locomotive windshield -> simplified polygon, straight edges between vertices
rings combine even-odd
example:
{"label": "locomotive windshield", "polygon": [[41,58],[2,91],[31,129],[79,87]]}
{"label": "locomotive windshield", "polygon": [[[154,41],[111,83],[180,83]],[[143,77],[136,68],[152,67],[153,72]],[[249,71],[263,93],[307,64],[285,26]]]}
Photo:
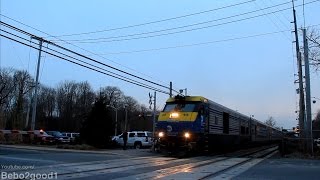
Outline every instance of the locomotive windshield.
{"label": "locomotive windshield", "polygon": [[173,111],[186,112],[194,112],[198,111],[198,109],[199,103],[169,103],[171,104],[166,104],[165,108],[164,108],[163,112],[169,112]]}

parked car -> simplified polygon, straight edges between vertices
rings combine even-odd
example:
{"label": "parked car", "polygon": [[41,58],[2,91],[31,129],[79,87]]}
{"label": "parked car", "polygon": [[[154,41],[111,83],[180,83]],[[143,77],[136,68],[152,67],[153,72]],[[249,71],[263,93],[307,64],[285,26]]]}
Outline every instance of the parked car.
{"label": "parked car", "polygon": [[74,144],[78,144],[80,141],[80,133],[72,133],[68,132],[65,132],[61,133],[61,134],[70,138],[70,143]]}
{"label": "parked car", "polygon": [[[147,131],[133,131],[127,133],[128,135],[127,145],[129,148],[129,146],[133,147],[137,149],[139,149],[143,147],[151,147],[152,145],[152,133]],[[122,146],[123,146],[123,134],[119,134],[121,135],[115,136],[111,139],[116,142],[118,144]]]}
{"label": "parked car", "polygon": [[45,131],[41,130],[34,130],[33,132],[34,136],[34,140],[36,143],[45,144],[53,144],[55,142],[55,138],[52,136],[46,133]]}
{"label": "parked car", "polygon": [[54,137],[56,143],[70,143],[70,138],[67,136],[62,135],[59,131],[47,131],[48,134]]}

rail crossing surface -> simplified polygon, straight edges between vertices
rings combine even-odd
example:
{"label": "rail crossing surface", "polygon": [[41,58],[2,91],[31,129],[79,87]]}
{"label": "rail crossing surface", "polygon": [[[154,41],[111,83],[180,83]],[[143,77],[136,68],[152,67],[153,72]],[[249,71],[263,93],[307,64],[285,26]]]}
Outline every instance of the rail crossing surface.
{"label": "rail crossing surface", "polygon": [[50,150],[31,149],[19,148],[12,146],[4,146],[0,145],[0,151],[1,179],[8,179],[9,175],[20,175],[20,177],[28,175],[36,175],[46,177],[51,174],[58,179],[162,179],[282,179],[286,177],[290,177],[290,179],[297,179],[300,177],[306,177],[309,179],[319,179],[320,161],[314,160],[283,159],[275,157],[278,152],[276,147],[268,147],[261,149],[253,149],[249,151],[241,151],[229,154],[221,155],[199,156],[184,158],[178,158],[156,154],[147,149],[135,150],[137,149],[130,149],[126,151],[120,150],[111,150],[96,152],[84,152],[52,149]]}

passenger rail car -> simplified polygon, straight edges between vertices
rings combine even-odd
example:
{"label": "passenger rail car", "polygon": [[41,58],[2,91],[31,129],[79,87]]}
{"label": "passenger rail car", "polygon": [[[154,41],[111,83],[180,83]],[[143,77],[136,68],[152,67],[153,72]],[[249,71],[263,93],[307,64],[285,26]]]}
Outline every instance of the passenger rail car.
{"label": "passenger rail car", "polygon": [[209,100],[200,96],[176,96],[173,98],[169,98],[162,112],[160,112],[156,126],[157,143],[156,145],[161,149],[172,150],[185,149],[189,150],[196,149],[210,149],[222,147],[228,147],[236,145],[247,144],[251,143],[276,141],[281,139],[282,135],[281,131],[271,127],[261,122]]}

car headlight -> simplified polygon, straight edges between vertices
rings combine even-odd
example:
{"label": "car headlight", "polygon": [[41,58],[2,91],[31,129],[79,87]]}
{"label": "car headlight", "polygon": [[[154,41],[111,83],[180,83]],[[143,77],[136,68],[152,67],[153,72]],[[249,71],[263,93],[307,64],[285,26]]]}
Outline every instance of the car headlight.
{"label": "car headlight", "polygon": [[186,138],[190,138],[191,134],[190,136],[190,133],[186,132],[185,134],[184,132],[184,137]]}
{"label": "car headlight", "polygon": [[160,137],[160,138],[164,136],[164,132],[159,132],[158,136]]}

